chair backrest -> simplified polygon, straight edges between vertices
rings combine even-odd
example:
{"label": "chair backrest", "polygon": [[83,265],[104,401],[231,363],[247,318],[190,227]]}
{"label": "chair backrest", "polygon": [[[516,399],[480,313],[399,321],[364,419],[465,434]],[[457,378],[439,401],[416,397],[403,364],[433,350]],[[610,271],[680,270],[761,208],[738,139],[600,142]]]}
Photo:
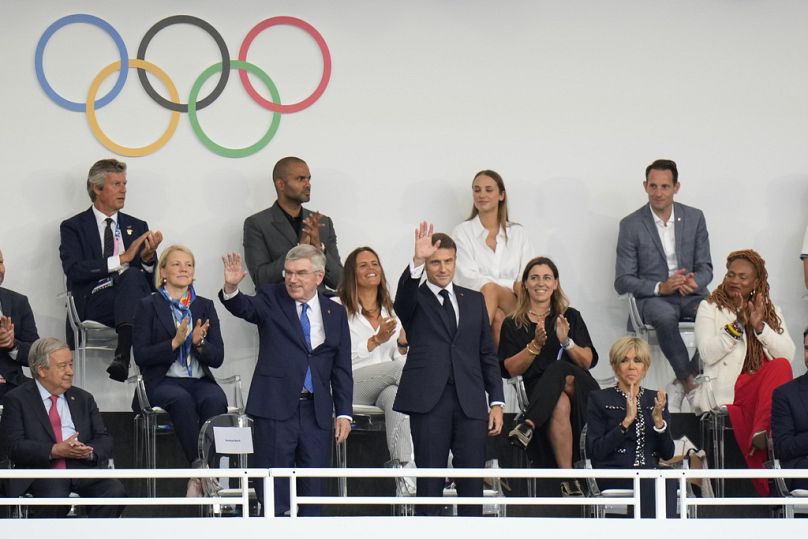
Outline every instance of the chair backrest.
{"label": "chair backrest", "polygon": [[520,375],[513,377],[508,379],[507,383],[512,386],[515,392],[518,405],[520,412],[524,413],[527,409],[529,402],[523,377]]}
{"label": "chair backrest", "polygon": [[[232,468],[248,468],[248,455],[223,453],[217,450],[215,442],[214,427],[236,427],[249,428],[252,432],[253,420],[244,414],[227,413],[218,415],[207,420],[200,430],[198,441],[198,455],[205,467],[213,469]],[[202,481],[203,491],[206,496],[215,496],[223,489],[230,488],[229,477]]]}

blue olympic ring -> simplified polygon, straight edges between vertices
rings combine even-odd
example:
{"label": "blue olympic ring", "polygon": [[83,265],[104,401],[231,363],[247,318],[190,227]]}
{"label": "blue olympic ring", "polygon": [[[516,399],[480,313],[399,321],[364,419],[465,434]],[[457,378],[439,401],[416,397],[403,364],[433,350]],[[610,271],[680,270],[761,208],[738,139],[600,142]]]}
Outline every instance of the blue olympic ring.
{"label": "blue olympic ring", "polygon": [[[87,14],[72,14],[59,19],[49,26],[42,35],[36,47],[35,60],[35,66],[36,74],[42,88],[51,99],[61,106],[75,112],[86,112],[86,102],[75,102],[65,99],[52,88],[45,76],[43,66],[43,55],[47,43],[54,33],[66,25],[77,23],[84,23],[96,26],[103,30],[113,39],[119,52],[122,67],[128,64],[128,54],[125,43],[120,35],[109,23],[95,16]],[[109,93],[95,101],[94,105],[97,110],[110,103],[122,90],[127,79],[128,69],[120,69],[118,79]]]}

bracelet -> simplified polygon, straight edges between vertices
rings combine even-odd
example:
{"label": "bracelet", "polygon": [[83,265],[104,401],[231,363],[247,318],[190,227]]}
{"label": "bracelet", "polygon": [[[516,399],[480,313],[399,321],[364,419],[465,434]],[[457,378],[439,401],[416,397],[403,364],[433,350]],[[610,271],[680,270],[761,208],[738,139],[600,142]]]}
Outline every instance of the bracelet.
{"label": "bracelet", "polygon": [[370,341],[377,347],[381,345],[380,344],[377,338],[377,334],[375,334],[370,337]]}
{"label": "bracelet", "polygon": [[575,341],[574,343],[573,339],[568,336],[566,340],[562,343],[561,342],[561,347],[566,351],[570,350],[571,349],[575,346]]}
{"label": "bracelet", "polygon": [[541,348],[539,347],[532,348],[531,346],[535,344],[531,340],[526,346],[525,348],[528,352],[529,353],[533,355],[539,355]]}

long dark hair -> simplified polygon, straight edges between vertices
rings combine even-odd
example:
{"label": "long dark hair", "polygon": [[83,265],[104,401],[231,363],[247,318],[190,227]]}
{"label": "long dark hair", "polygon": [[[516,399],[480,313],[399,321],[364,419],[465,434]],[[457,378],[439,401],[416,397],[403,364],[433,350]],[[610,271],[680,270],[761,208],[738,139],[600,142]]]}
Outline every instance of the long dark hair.
{"label": "long dark hair", "polygon": [[377,291],[377,302],[379,306],[385,308],[390,314],[393,309],[393,303],[389,292],[385,274],[378,255],[371,247],[363,246],[355,249],[349,254],[345,261],[342,278],[337,290],[337,293],[343,305],[350,316],[355,316],[361,312],[362,306],[359,301],[357,289],[356,268],[356,260],[358,255],[363,252],[369,252],[373,254],[379,262],[380,274],[380,281]]}

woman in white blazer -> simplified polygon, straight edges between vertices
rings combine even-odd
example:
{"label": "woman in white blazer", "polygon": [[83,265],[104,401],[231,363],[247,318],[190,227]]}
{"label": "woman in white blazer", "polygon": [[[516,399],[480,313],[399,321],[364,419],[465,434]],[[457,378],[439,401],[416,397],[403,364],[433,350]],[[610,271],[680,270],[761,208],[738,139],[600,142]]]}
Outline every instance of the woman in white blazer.
{"label": "woman in white blazer", "polygon": [[[771,398],[773,389],[792,379],[791,363],[795,352],[795,345],[789,334],[781,311],[770,300],[765,261],[753,249],[731,252],[727,259],[727,272],[723,281],[699,307],[696,319],[696,344],[704,366],[704,373],[711,381],[695,390],[692,398],[695,411],[706,411],[717,406],[726,406],[736,439],[750,468],[760,468],[767,457],[767,435],[770,431],[771,413]],[[768,495],[767,480],[753,480],[760,495]]]}

